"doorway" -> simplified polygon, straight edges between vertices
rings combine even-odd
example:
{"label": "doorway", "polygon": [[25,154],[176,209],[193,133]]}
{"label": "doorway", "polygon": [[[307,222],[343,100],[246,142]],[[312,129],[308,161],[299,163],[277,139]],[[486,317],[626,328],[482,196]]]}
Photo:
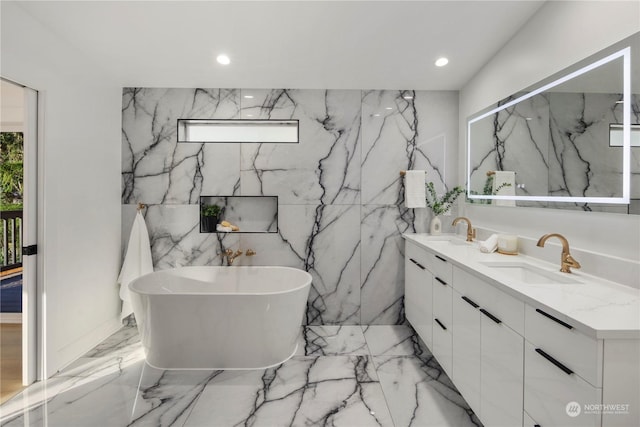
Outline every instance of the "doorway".
{"label": "doorway", "polygon": [[38,355],[36,323],[37,311],[36,258],[37,221],[36,208],[37,197],[37,92],[1,78],[0,83],[0,211],[1,215],[0,230],[2,241],[0,252],[0,403],[4,402],[36,380]]}

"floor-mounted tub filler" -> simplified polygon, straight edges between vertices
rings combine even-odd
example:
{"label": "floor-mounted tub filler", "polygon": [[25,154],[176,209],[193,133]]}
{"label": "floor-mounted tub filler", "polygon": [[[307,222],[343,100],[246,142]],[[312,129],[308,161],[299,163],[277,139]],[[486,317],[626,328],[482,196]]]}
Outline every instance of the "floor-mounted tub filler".
{"label": "floor-mounted tub filler", "polygon": [[193,266],[154,272],[134,280],[130,285],[133,307],[147,362],[151,366],[163,369],[259,369],[281,364],[296,353],[297,339],[302,322],[312,278],[309,273],[295,268],[262,266],[240,267],[197,267]]}

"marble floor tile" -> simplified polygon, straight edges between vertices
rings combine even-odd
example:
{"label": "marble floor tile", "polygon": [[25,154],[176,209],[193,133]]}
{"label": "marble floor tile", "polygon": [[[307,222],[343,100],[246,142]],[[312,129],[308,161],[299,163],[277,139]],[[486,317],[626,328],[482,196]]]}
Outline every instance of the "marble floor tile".
{"label": "marble floor tile", "polygon": [[394,426],[373,366],[370,356],[319,356],[315,357],[294,357],[278,367],[259,371],[226,371],[211,381],[204,390],[184,426],[230,426],[243,425],[276,427],[317,425],[336,426]]}
{"label": "marble floor tile", "polygon": [[80,426],[84,427],[97,426],[125,426],[129,424],[138,392],[138,384],[144,362],[140,361],[122,370],[101,376],[81,377],[77,376],[69,377],[58,376],[31,386],[24,392],[1,406],[0,425],[9,427],[18,426],[36,426],[59,427]]}
{"label": "marble floor tile", "polygon": [[279,366],[267,369],[242,371],[200,370],[164,370],[153,368],[146,364],[135,326],[123,328],[49,380],[36,383],[0,406],[0,425],[12,427],[37,426],[91,427],[148,426],[286,426],[330,425],[335,426],[480,426],[478,420],[431,354],[409,325],[375,326],[306,326],[301,329],[298,354]]}
{"label": "marble floor tile", "polygon": [[309,326],[303,327],[299,339],[296,355],[301,356],[351,355],[369,355],[370,353],[364,336],[360,326],[347,326],[328,325],[324,326]]}
{"label": "marble floor tile", "polygon": [[122,328],[95,347],[83,356],[84,357],[92,358],[112,355],[117,352],[122,351],[126,352],[135,347],[141,348],[140,339],[138,332],[137,327],[133,326],[127,326]]}
{"label": "marble floor tile", "polygon": [[423,360],[415,356],[373,356],[380,382],[396,427],[419,426],[449,427],[481,426],[480,422],[433,357]]}
{"label": "marble floor tile", "polygon": [[422,343],[422,346],[418,336],[411,326],[407,325],[363,325],[362,327],[366,341],[373,356],[389,355],[392,356],[400,356],[419,355],[428,351]]}

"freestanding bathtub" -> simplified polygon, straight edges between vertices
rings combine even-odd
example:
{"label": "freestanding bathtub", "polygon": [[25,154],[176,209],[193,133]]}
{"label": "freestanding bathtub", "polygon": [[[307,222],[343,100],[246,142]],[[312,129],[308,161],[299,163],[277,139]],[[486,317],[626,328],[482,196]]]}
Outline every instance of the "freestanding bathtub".
{"label": "freestanding bathtub", "polygon": [[164,369],[257,369],[281,364],[295,353],[312,278],[308,272],[288,267],[199,267],[193,266],[155,272],[140,277],[130,283],[132,303],[147,362],[154,367]]}

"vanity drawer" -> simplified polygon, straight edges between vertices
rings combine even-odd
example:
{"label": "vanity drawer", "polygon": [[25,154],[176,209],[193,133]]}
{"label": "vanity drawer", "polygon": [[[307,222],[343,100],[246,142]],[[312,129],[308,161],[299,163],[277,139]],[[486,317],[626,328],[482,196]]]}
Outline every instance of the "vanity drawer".
{"label": "vanity drawer", "polygon": [[457,267],[453,269],[453,286],[461,295],[469,297],[483,309],[483,314],[489,314],[504,323],[520,335],[524,337],[524,302],[520,301],[479,278],[476,277]]}
{"label": "vanity drawer", "polygon": [[524,418],[523,427],[543,427],[539,424],[529,416],[529,415],[525,410],[523,417]]}
{"label": "vanity drawer", "polygon": [[452,375],[452,356],[453,352],[452,345],[451,323],[447,323],[443,320],[436,317],[435,316],[433,326],[433,342],[432,353],[440,365],[445,371],[450,378]]}
{"label": "vanity drawer", "polygon": [[532,344],[525,342],[525,370],[524,403],[525,411],[542,426],[577,426],[584,427],[601,425],[601,416],[597,413],[588,413],[583,410],[585,404],[600,404],[602,400],[602,390],[591,385],[575,374],[568,374],[564,372],[538,352]]}
{"label": "vanity drawer", "polygon": [[577,331],[573,326],[542,308],[536,308],[527,304],[525,311],[525,337],[527,341],[560,359],[566,366],[595,387],[602,387],[602,373],[603,341],[591,338]]}
{"label": "vanity drawer", "polygon": [[449,327],[452,323],[452,297],[453,291],[452,286],[443,281],[439,281],[434,275],[432,284],[433,294],[433,313],[434,317],[445,323]]}
{"label": "vanity drawer", "polygon": [[434,277],[437,277],[441,281],[447,283],[445,284],[451,285],[453,278],[452,272],[453,266],[446,258],[440,255],[433,253],[429,252],[430,259],[429,257],[427,268],[433,273]]}
{"label": "vanity drawer", "polygon": [[430,262],[430,258],[433,257],[431,253],[423,249],[408,241],[405,241],[405,260],[417,266],[422,270],[427,269]]}

